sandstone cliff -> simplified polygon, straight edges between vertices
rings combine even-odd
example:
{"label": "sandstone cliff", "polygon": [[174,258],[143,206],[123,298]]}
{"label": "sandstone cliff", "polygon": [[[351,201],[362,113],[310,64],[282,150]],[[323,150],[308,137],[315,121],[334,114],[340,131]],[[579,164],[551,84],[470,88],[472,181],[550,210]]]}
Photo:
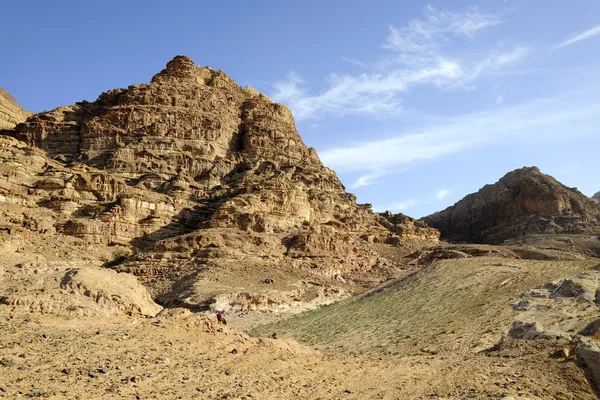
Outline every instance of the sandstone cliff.
{"label": "sandstone cliff", "polygon": [[[378,252],[378,246],[411,250],[414,242],[436,242],[440,233],[410,219],[394,222],[372,212],[370,205],[358,205],[354,195],[347,193],[334,172],[322,165],[315,150],[306,146],[296,130],[292,112],[251,88],[241,88],[221,71],[196,66],[189,57],[177,56],[148,83],[105,92],[94,102],[83,102],[35,115],[16,127],[10,135],[42,150],[43,154],[7,141],[6,160],[14,163],[15,153],[23,154],[25,167],[6,169],[5,198],[24,207],[43,206],[48,212],[41,219],[47,232],[72,236],[97,245],[129,245],[131,253],[107,265],[138,275],[164,303],[204,308],[210,301],[243,307],[288,307],[290,302],[326,301],[326,296],[337,298],[358,285],[370,286],[394,274],[399,265]],[[39,197],[27,204],[26,192]],[[17,172],[26,176],[19,180],[10,177]],[[283,291],[291,294],[283,299],[279,294]],[[261,290],[247,291],[253,284]]]}
{"label": "sandstone cliff", "polygon": [[500,243],[507,239],[534,233],[600,233],[600,208],[597,203],[585,196],[575,189],[564,186],[552,177],[541,173],[537,167],[519,169],[508,173],[495,184],[485,186],[476,193],[468,195],[453,206],[424,218],[427,224],[440,230],[444,239],[471,242]]}
{"label": "sandstone cliff", "polygon": [[16,124],[23,122],[31,113],[26,112],[6,90],[0,88],[0,130],[5,129],[10,129],[14,128]]}

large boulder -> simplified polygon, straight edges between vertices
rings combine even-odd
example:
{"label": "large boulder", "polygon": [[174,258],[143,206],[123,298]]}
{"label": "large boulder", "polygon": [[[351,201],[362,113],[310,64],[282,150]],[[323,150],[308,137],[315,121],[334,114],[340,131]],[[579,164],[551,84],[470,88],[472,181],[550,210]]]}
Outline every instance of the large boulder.
{"label": "large boulder", "polygon": [[600,390],[600,344],[595,340],[590,338],[580,337],[577,341],[575,348],[575,353],[588,373],[592,384],[596,390]]}
{"label": "large boulder", "polygon": [[144,286],[139,283],[135,276],[125,273],[118,273],[110,269],[90,268],[66,268],[42,261],[24,262],[12,267],[0,267],[3,274],[3,282],[0,286],[0,305],[8,308],[14,313],[29,313],[33,312],[71,317],[110,316],[126,315],[152,317],[161,311],[162,307],[155,303]]}

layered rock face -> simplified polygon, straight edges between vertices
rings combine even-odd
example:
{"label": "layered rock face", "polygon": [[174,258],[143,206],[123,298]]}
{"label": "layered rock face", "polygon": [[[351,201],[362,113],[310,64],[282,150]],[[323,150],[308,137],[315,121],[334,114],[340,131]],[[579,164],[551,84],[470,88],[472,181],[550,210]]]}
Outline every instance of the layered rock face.
{"label": "layered rock face", "polygon": [[12,129],[19,123],[24,122],[31,113],[26,112],[8,92],[1,88],[0,89],[0,130],[5,129]]}
{"label": "layered rock face", "polygon": [[585,233],[594,234],[600,232],[600,208],[598,204],[575,189],[566,187],[550,176],[542,173],[535,166],[516,170],[507,174],[495,184],[485,186],[476,193],[468,195],[453,206],[424,218],[425,223],[442,231],[442,237],[449,240],[484,243],[500,243],[507,239],[534,233]]}
{"label": "layered rock face", "polygon": [[[107,234],[106,243],[128,242],[127,231],[134,228],[139,232],[152,232],[157,228],[138,223],[139,217],[149,210],[133,207],[130,200],[142,197],[139,189],[129,187],[119,178],[83,165],[68,167],[48,158],[42,150],[31,147],[11,137],[0,136],[0,255],[0,306],[9,308],[11,313],[37,312],[69,316],[154,315],[162,308],[154,303],[146,289],[130,274],[118,274],[114,271],[98,268],[117,254],[116,249],[95,242],[93,236],[74,237],[69,227],[84,226],[89,233],[97,229],[98,235]],[[166,195],[153,194],[153,204],[168,201]]]}
{"label": "layered rock face", "polygon": [[[135,253],[118,266],[120,270],[135,273],[149,285],[154,295],[166,296],[164,301],[191,306],[208,301],[206,293],[218,286],[212,295],[254,282],[272,281],[278,270],[301,280],[291,290],[295,299],[313,292],[315,282],[360,282],[364,277],[384,279],[398,266],[378,253],[375,245],[401,248],[410,240],[436,241],[440,233],[410,219],[395,220],[373,213],[369,205],[357,205],[354,195],[347,193],[334,172],[323,166],[314,149],[306,147],[295,128],[293,116],[287,108],[250,88],[241,88],[221,71],[196,66],[189,57],[177,56],[149,83],[103,93],[94,103],[84,102],[35,115],[16,127],[11,135],[45,151],[53,159],[52,167],[44,166],[27,185],[36,188],[56,218],[49,225],[59,233],[106,245],[132,245]],[[223,281],[216,271],[233,271],[228,282],[214,286],[214,281]],[[267,288],[258,302],[277,302]],[[313,286],[305,287],[309,276]],[[209,286],[197,284],[206,281],[212,282]],[[287,285],[294,283],[282,276]]]}
{"label": "layered rock face", "polygon": [[392,232],[397,235],[403,238],[408,239],[416,238],[437,241],[440,236],[440,232],[436,229],[429,227],[424,221],[415,219],[401,213],[395,214],[388,211],[379,214],[383,219],[382,224]]}

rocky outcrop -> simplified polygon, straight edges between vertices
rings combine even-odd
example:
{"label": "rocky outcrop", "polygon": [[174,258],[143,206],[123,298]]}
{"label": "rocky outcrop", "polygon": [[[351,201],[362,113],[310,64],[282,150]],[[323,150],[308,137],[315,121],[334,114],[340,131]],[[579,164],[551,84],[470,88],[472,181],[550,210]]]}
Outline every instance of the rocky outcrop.
{"label": "rocky outcrop", "polygon": [[392,232],[401,237],[407,239],[413,239],[417,238],[421,239],[438,241],[441,233],[436,229],[430,228],[424,221],[415,219],[401,213],[395,214],[388,211],[379,214],[382,218],[382,224]]}
{"label": "rocky outcrop", "polygon": [[[597,318],[600,305],[600,272],[591,270],[541,285],[534,289],[527,290],[520,295],[520,299],[513,304],[513,310],[518,311],[518,318],[508,332],[509,336],[519,339],[575,339],[577,334],[596,338],[600,322]],[[549,328],[544,329],[542,325]]]}
{"label": "rocky outcrop", "polygon": [[26,112],[6,90],[0,88],[0,130],[14,128],[18,124],[25,121],[26,119],[31,113]]}
{"label": "rocky outcrop", "polygon": [[0,296],[0,304],[10,307],[15,311],[24,313],[35,312],[77,317],[86,316],[107,316],[120,315],[143,316],[154,316],[163,308],[152,300],[146,288],[140,284],[134,276],[129,274],[119,274],[111,270],[95,268],[87,269],[71,269],[62,277],[60,285],[52,286],[53,281],[57,281],[60,276],[50,273],[45,274],[38,272],[37,282],[46,282],[45,286],[31,287],[23,287],[18,291],[8,295]]}
{"label": "rocky outcrop", "polygon": [[[33,312],[71,317],[128,315],[135,316],[154,316],[163,309],[152,300],[147,290],[133,275],[95,267],[85,267],[81,265],[70,267],[68,263],[51,261],[39,255],[35,257],[25,256],[16,264],[4,260],[0,265],[0,306],[7,307],[13,313],[25,314]],[[10,253],[4,252],[5,258]]]}
{"label": "rocky outcrop", "polygon": [[517,169],[507,174],[493,185],[486,185],[476,193],[467,196],[454,205],[440,212],[425,217],[424,221],[429,225],[440,230],[443,238],[449,240],[482,243],[501,243],[507,239],[535,233],[584,233],[595,234],[600,232],[600,209],[599,205],[575,189],[564,186],[549,175],[542,174],[537,167]]}
{"label": "rocky outcrop", "polygon": [[[177,56],[148,83],[108,91],[93,102],[83,102],[41,113],[16,126],[11,135],[45,152],[46,157],[28,147],[7,143],[7,152],[23,152],[28,163],[33,162],[27,153],[37,154],[35,170],[6,168],[8,197],[17,192],[37,195],[35,202],[51,211],[45,217],[50,230],[102,245],[127,245],[133,248],[129,256],[107,264],[126,272],[132,272],[149,285],[153,294],[172,304],[182,304],[194,308],[190,300],[208,303],[218,298],[233,298],[254,281],[258,288],[256,293],[245,291],[251,299],[277,298],[260,282],[272,280],[277,271],[288,271],[277,280],[294,295],[287,297],[291,305],[304,294],[307,280],[322,286],[322,293],[340,293],[329,286],[361,285],[367,277],[370,285],[392,275],[397,263],[383,255],[376,246],[402,250],[407,241],[437,242],[439,232],[407,217],[381,216],[372,212],[370,205],[357,205],[355,196],[347,192],[333,171],[322,165],[315,150],[306,146],[296,130],[292,112],[251,88],[242,88],[221,71],[196,66],[189,57]],[[9,178],[16,171],[26,175],[26,179]],[[209,288],[196,282],[212,282]],[[27,201],[24,195],[17,201]]]}
{"label": "rocky outcrop", "polygon": [[[169,225],[174,214],[181,213],[181,220],[185,220],[185,212],[181,210],[190,204],[171,198],[167,195],[130,186],[118,176],[83,165],[66,166],[47,157],[45,153],[7,136],[0,136],[0,226],[9,229],[24,229],[41,234],[64,234],[79,237],[89,243],[126,244],[139,237],[139,245],[148,245],[167,236],[190,232],[185,227],[185,222]],[[156,231],[161,226],[166,226],[161,232]]]}
{"label": "rocky outcrop", "polygon": [[577,341],[575,347],[575,352],[583,367],[588,371],[588,375],[590,382],[597,392],[600,391],[600,345],[596,339],[581,337]]}
{"label": "rocky outcrop", "polygon": [[600,202],[600,192],[595,193],[592,197],[592,199],[593,199]]}
{"label": "rocky outcrop", "polygon": [[565,332],[545,330],[540,324],[534,321],[533,322],[527,321],[514,321],[507,335],[516,339],[529,340],[550,339],[559,340],[557,339],[571,340],[573,336]]}
{"label": "rocky outcrop", "polygon": [[534,289],[528,290],[521,294],[520,300],[513,304],[513,309],[518,312],[518,320],[514,321],[507,335],[515,339],[534,340],[563,340],[572,342],[563,351],[563,356],[567,359],[572,347],[582,367],[588,372],[587,376],[591,383],[596,389],[600,389],[600,348],[597,341],[600,336],[600,322],[598,315],[600,304],[600,273],[597,266],[592,270],[582,272],[573,276],[544,284]]}

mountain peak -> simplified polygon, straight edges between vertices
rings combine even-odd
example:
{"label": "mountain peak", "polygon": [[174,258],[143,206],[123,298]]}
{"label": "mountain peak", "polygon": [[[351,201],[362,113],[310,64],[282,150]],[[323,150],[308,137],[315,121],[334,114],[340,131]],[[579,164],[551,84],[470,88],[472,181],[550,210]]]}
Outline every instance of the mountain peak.
{"label": "mountain peak", "polygon": [[[337,284],[333,277],[343,274],[353,280],[365,277],[386,279],[396,264],[377,249],[387,246],[390,251],[405,251],[392,248],[413,239],[437,242],[438,232],[406,218],[384,218],[373,213],[369,205],[357,205],[355,196],[347,192],[333,171],[323,166],[315,151],[304,144],[296,129],[292,113],[283,105],[275,103],[253,89],[240,87],[222,71],[199,67],[188,57],[176,56],[150,82],[104,92],[94,103],[83,102],[35,115],[16,127],[14,136],[46,151],[48,156],[62,163],[60,174],[50,169],[45,177],[37,171],[31,175],[45,180],[28,183],[28,187],[51,187],[51,194],[41,190],[35,204],[49,204],[57,232],[106,245],[128,245],[136,247],[136,255],[120,265],[119,270],[135,273],[167,302],[197,308],[207,306],[209,300],[195,282],[213,280],[208,268],[171,291],[164,281],[174,282],[175,271],[183,265],[211,265],[226,269],[244,259],[243,282],[257,282],[253,289],[245,288],[244,292],[264,293],[262,281],[271,279],[271,271],[294,271],[288,281],[295,282],[302,276],[331,277],[329,284]],[[218,284],[235,300],[237,283],[232,281],[229,287]],[[73,176],[71,168],[95,171],[93,176]],[[265,271],[258,281],[257,271]],[[18,187],[13,192],[28,192]]]}
{"label": "mountain peak", "polygon": [[166,68],[157,74],[152,79],[151,83],[166,83],[170,84],[191,83],[215,87],[228,89],[232,91],[240,91],[238,85],[221,70],[215,70],[209,67],[198,67],[191,58],[187,56],[179,55],[176,56],[166,64]]}
{"label": "mountain peak", "polygon": [[531,233],[592,233],[600,230],[600,210],[596,202],[592,201],[577,190],[564,185],[551,176],[544,174],[536,167],[525,167],[507,173],[496,183],[485,186],[476,193],[468,195],[453,206],[424,218],[429,225],[440,230],[443,238],[460,241],[494,243],[500,243],[507,239]]}
{"label": "mountain peak", "polygon": [[176,56],[166,64],[166,68],[164,69],[152,79],[154,81],[156,77],[161,77],[166,76],[183,79],[195,79],[199,76],[208,74],[203,74],[203,69],[195,65],[195,64],[191,58],[187,56],[178,55]]}

